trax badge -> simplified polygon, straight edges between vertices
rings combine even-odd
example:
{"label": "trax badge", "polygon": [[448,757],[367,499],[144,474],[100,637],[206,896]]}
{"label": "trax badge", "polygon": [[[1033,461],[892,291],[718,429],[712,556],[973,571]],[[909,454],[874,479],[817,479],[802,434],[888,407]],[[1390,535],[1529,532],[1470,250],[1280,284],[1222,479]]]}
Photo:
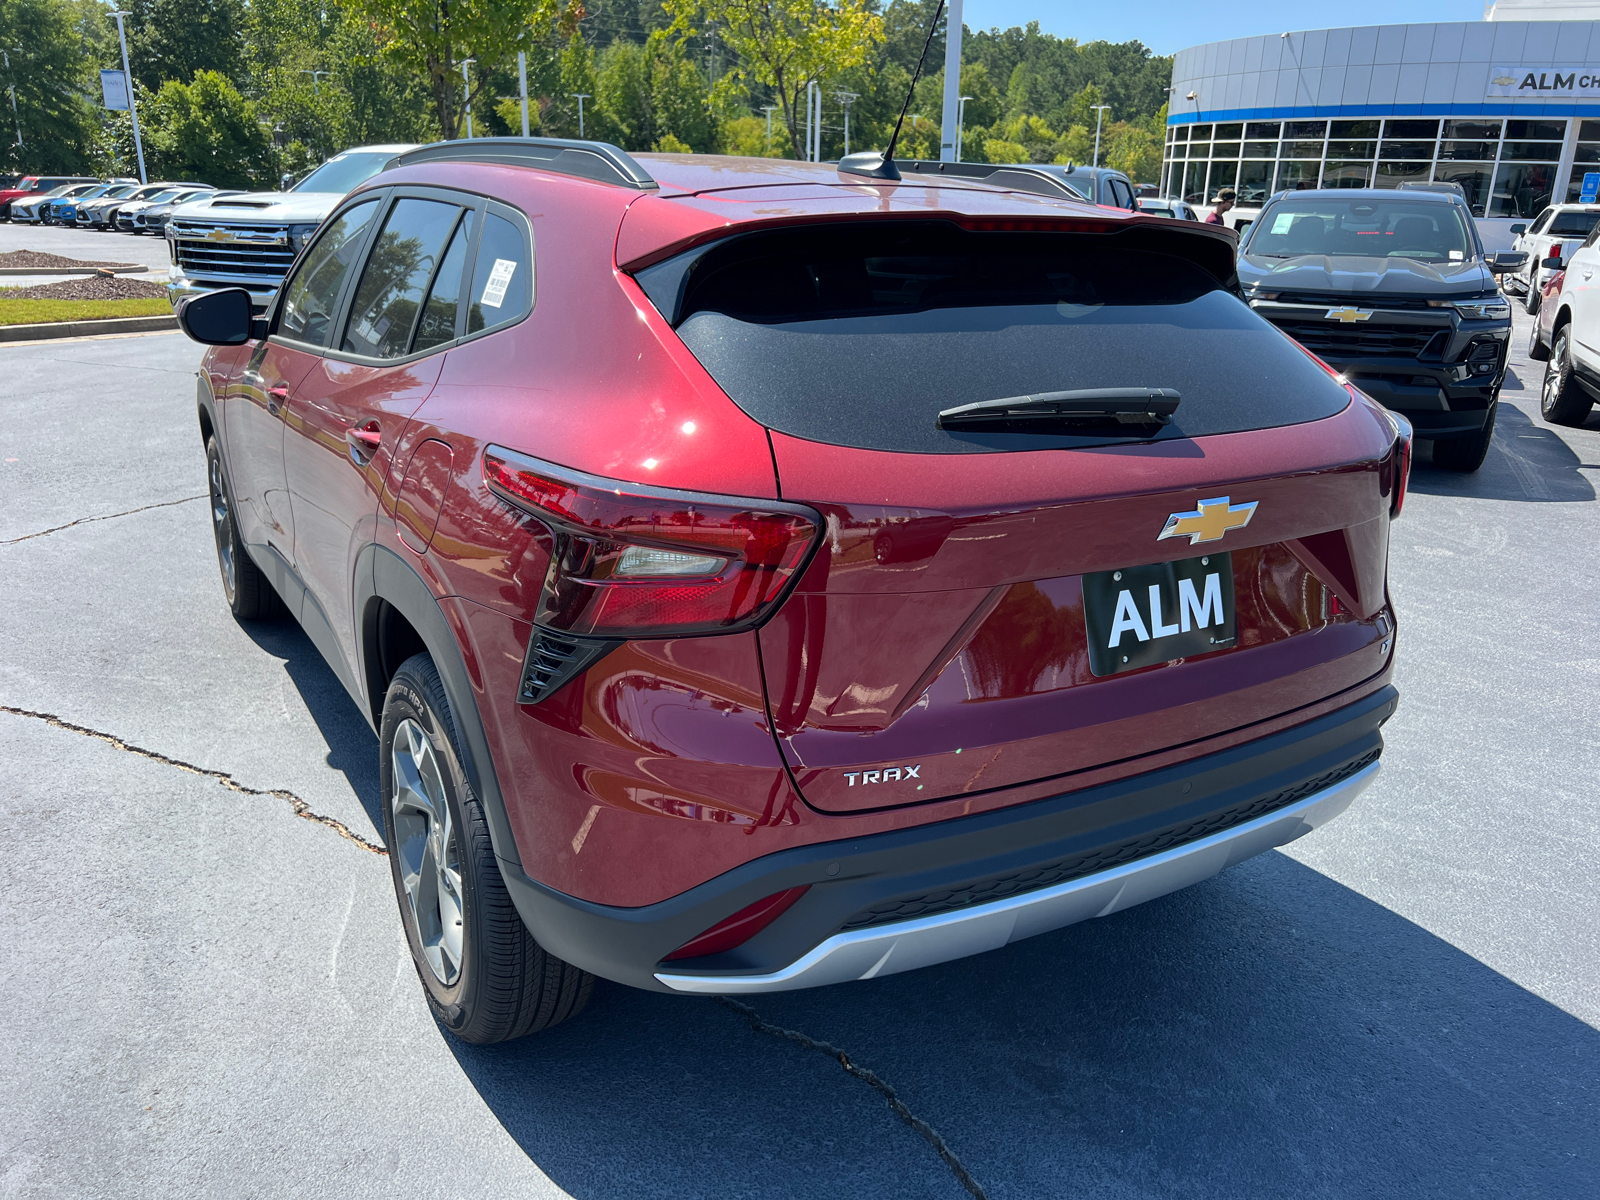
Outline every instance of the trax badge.
{"label": "trax badge", "polygon": [[849,787],[854,787],[859,776],[863,785],[918,779],[921,764],[899,767],[894,767],[858,772],[844,772]]}
{"label": "trax badge", "polygon": [[1325,314],[1325,319],[1334,320],[1348,324],[1367,320],[1373,315],[1372,310],[1364,310],[1350,306],[1345,306],[1341,308],[1329,308]]}
{"label": "trax badge", "polygon": [[1230,496],[1201,500],[1196,510],[1171,514],[1157,540],[1162,540],[1173,537],[1188,536],[1191,544],[1218,541],[1230,530],[1247,526],[1260,503],[1255,501],[1234,505],[1230,503]]}

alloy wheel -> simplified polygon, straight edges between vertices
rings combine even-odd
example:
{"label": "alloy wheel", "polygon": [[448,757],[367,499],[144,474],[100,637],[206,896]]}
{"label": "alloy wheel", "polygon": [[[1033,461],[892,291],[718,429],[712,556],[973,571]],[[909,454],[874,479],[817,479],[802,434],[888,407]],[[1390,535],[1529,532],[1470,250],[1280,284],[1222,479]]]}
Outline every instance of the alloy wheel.
{"label": "alloy wheel", "polygon": [[237,582],[237,568],[228,501],[221,475],[220,458],[212,456],[209,466],[209,483],[211,516],[219,563],[227,595],[231,603],[236,592]]}
{"label": "alloy wheel", "polygon": [[437,755],[428,736],[415,721],[407,717],[396,726],[392,748],[392,778],[390,804],[400,873],[425,960],[438,982],[451,987],[460,976],[464,937],[464,909],[459,848]]}

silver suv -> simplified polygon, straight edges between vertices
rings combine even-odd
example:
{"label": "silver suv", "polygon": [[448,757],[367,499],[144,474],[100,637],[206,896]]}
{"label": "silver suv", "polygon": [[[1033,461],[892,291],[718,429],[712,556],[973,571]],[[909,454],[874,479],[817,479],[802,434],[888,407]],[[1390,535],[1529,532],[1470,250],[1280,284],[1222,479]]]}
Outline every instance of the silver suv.
{"label": "silver suv", "polygon": [[258,312],[268,308],[297,253],[324,219],[351,190],[378,173],[397,156],[416,147],[406,144],[355,147],[329,159],[287,191],[237,194],[196,200],[175,209],[165,228],[172,259],[167,290],[174,308],[186,296],[225,287],[246,287]]}

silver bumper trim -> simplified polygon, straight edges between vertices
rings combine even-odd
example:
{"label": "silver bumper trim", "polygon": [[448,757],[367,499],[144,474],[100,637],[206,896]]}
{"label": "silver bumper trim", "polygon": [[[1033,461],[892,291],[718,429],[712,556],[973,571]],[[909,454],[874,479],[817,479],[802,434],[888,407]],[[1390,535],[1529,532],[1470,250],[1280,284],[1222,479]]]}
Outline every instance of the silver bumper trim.
{"label": "silver bumper trim", "polygon": [[788,967],[763,975],[656,973],[655,978],[669,988],[686,993],[732,995],[801,989],[898,973],[1004,947],[1009,943],[1092,918],[1105,916],[1204,880],[1237,863],[1302,836],[1342,813],[1378,774],[1380,764],[1375,762],[1347,779],[1284,808],[1210,836],[1091,875],[986,904],[912,920],[835,934]]}

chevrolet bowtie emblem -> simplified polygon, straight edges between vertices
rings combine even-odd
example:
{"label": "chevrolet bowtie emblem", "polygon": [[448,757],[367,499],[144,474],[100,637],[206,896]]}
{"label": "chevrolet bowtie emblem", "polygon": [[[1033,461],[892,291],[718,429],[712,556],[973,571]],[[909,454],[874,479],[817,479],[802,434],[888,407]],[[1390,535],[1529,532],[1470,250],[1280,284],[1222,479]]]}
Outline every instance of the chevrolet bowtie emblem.
{"label": "chevrolet bowtie emblem", "polygon": [[1329,308],[1325,314],[1325,319],[1338,321],[1342,323],[1351,323],[1368,320],[1373,314],[1371,310],[1364,310],[1350,306],[1339,308]]}
{"label": "chevrolet bowtie emblem", "polygon": [[1196,510],[1171,514],[1157,540],[1175,537],[1187,536],[1192,544],[1220,540],[1229,530],[1245,527],[1253,517],[1259,502],[1251,502],[1233,505],[1228,496],[1200,501]]}
{"label": "chevrolet bowtie emblem", "polygon": [[224,228],[214,228],[207,233],[205,240],[217,242],[231,242],[235,240],[234,231]]}

